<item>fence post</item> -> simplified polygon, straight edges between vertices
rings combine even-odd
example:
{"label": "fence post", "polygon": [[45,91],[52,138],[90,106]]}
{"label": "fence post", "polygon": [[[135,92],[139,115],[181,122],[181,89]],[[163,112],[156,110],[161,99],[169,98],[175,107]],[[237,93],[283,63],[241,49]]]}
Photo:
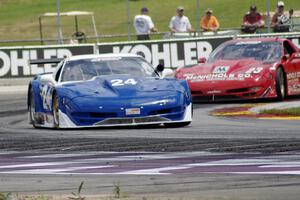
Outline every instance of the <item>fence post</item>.
{"label": "fence post", "polygon": [[130,28],[131,24],[131,18],[130,14],[131,16],[130,11],[130,0],[126,0],[126,4],[127,16],[127,22],[128,36],[128,40],[131,41],[131,26]]}
{"label": "fence post", "polygon": [[62,38],[61,23],[60,8],[60,0],[58,0],[56,1],[57,13],[57,43],[59,44],[63,44]]}
{"label": "fence post", "polygon": [[267,3],[267,15],[266,22],[268,30],[267,30],[269,34],[270,32],[270,27],[271,23],[270,16],[270,0],[267,0],[266,5]]}
{"label": "fence post", "polygon": [[197,7],[197,14],[196,19],[197,27],[196,25],[197,29],[197,31],[199,34],[201,29],[200,24],[200,17],[201,19],[200,14],[200,0],[197,0],[196,5],[197,3],[196,9]]}

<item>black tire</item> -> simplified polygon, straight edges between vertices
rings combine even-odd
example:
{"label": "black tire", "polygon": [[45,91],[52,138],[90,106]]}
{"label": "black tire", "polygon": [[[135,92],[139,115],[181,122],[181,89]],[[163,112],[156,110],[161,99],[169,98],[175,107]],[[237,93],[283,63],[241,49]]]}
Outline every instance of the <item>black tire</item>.
{"label": "black tire", "polygon": [[52,100],[52,106],[53,122],[53,127],[55,128],[59,128],[59,104],[57,95],[54,93]]}
{"label": "black tire", "polygon": [[276,88],[277,100],[280,101],[284,100],[284,99],[286,96],[286,87],[284,73],[282,68],[278,68],[276,72],[276,76],[275,80],[276,84]]}
{"label": "black tire", "polygon": [[176,123],[165,123],[164,126],[168,128],[177,128],[187,126],[192,122],[178,122]]}
{"label": "black tire", "polygon": [[30,122],[34,128],[37,128],[35,117],[35,106],[34,97],[34,93],[32,88],[30,88],[29,95],[28,105],[29,117]]}

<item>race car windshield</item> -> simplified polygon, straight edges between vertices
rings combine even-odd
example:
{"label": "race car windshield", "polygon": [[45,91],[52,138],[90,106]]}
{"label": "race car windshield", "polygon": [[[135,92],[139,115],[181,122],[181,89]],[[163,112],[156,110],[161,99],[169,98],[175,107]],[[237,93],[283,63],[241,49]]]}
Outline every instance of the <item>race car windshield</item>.
{"label": "race car windshield", "polygon": [[243,42],[231,43],[222,45],[215,50],[210,56],[208,59],[209,64],[218,60],[228,60],[249,59],[253,59],[262,61],[266,62],[279,60],[282,56],[281,45],[279,42],[265,42],[256,41],[252,41],[248,42]]}
{"label": "race car windshield", "polygon": [[88,80],[94,77],[99,76],[107,75],[124,74],[129,74],[136,77],[156,77],[157,75],[155,71],[151,65],[141,58],[131,57],[108,57],[106,58],[82,59],[81,60],[69,61],[65,64],[62,74],[61,78],[61,82],[72,81],[77,81]]}

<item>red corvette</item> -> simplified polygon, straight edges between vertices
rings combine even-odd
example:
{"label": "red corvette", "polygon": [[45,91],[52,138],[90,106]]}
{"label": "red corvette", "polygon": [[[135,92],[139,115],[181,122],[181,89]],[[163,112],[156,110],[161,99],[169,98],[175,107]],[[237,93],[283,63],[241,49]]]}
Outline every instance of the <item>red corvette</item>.
{"label": "red corvette", "polygon": [[211,53],[208,59],[202,58],[199,59],[199,64],[193,67],[181,68],[176,71],[175,76],[179,79],[187,79],[191,92],[194,101],[209,101],[222,100],[245,99],[270,98],[276,98],[280,100],[284,99],[287,95],[293,95],[300,94],[300,51],[289,39],[269,38],[256,38],[254,39],[242,39],[232,40],[224,43]]}

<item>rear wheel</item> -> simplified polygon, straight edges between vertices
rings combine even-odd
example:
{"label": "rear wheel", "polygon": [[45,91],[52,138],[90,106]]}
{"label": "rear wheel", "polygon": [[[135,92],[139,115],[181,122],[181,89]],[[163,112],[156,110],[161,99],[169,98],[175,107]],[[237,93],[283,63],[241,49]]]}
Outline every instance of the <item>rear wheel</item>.
{"label": "rear wheel", "polygon": [[176,123],[165,123],[164,126],[168,128],[177,128],[187,126],[192,122],[178,122]]}
{"label": "rear wheel", "polygon": [[36,126],[35,113],[35,108],[34,93],[32,88],[30,88],[29,97],[29,101],[27,102],[29,102],[28,106],[29,114],[30,122],[33,126],[34,128],[38,127]]}
{"label": "rear wheel", "polygon": [[58,98],[56,94],[54,94],[53,97],[52,106],[53,122],[54,128],[59,128],[59,103]]}
{"label": "rear wheel", "polygon": [[280,102],[281,101],[285,98],[286,94],[286,90],[285,83],[284,73],[282,69],[283,68],[279,68],[278,70],[277,68],[275,81],[276,83],[276,90],[277,98]]}

